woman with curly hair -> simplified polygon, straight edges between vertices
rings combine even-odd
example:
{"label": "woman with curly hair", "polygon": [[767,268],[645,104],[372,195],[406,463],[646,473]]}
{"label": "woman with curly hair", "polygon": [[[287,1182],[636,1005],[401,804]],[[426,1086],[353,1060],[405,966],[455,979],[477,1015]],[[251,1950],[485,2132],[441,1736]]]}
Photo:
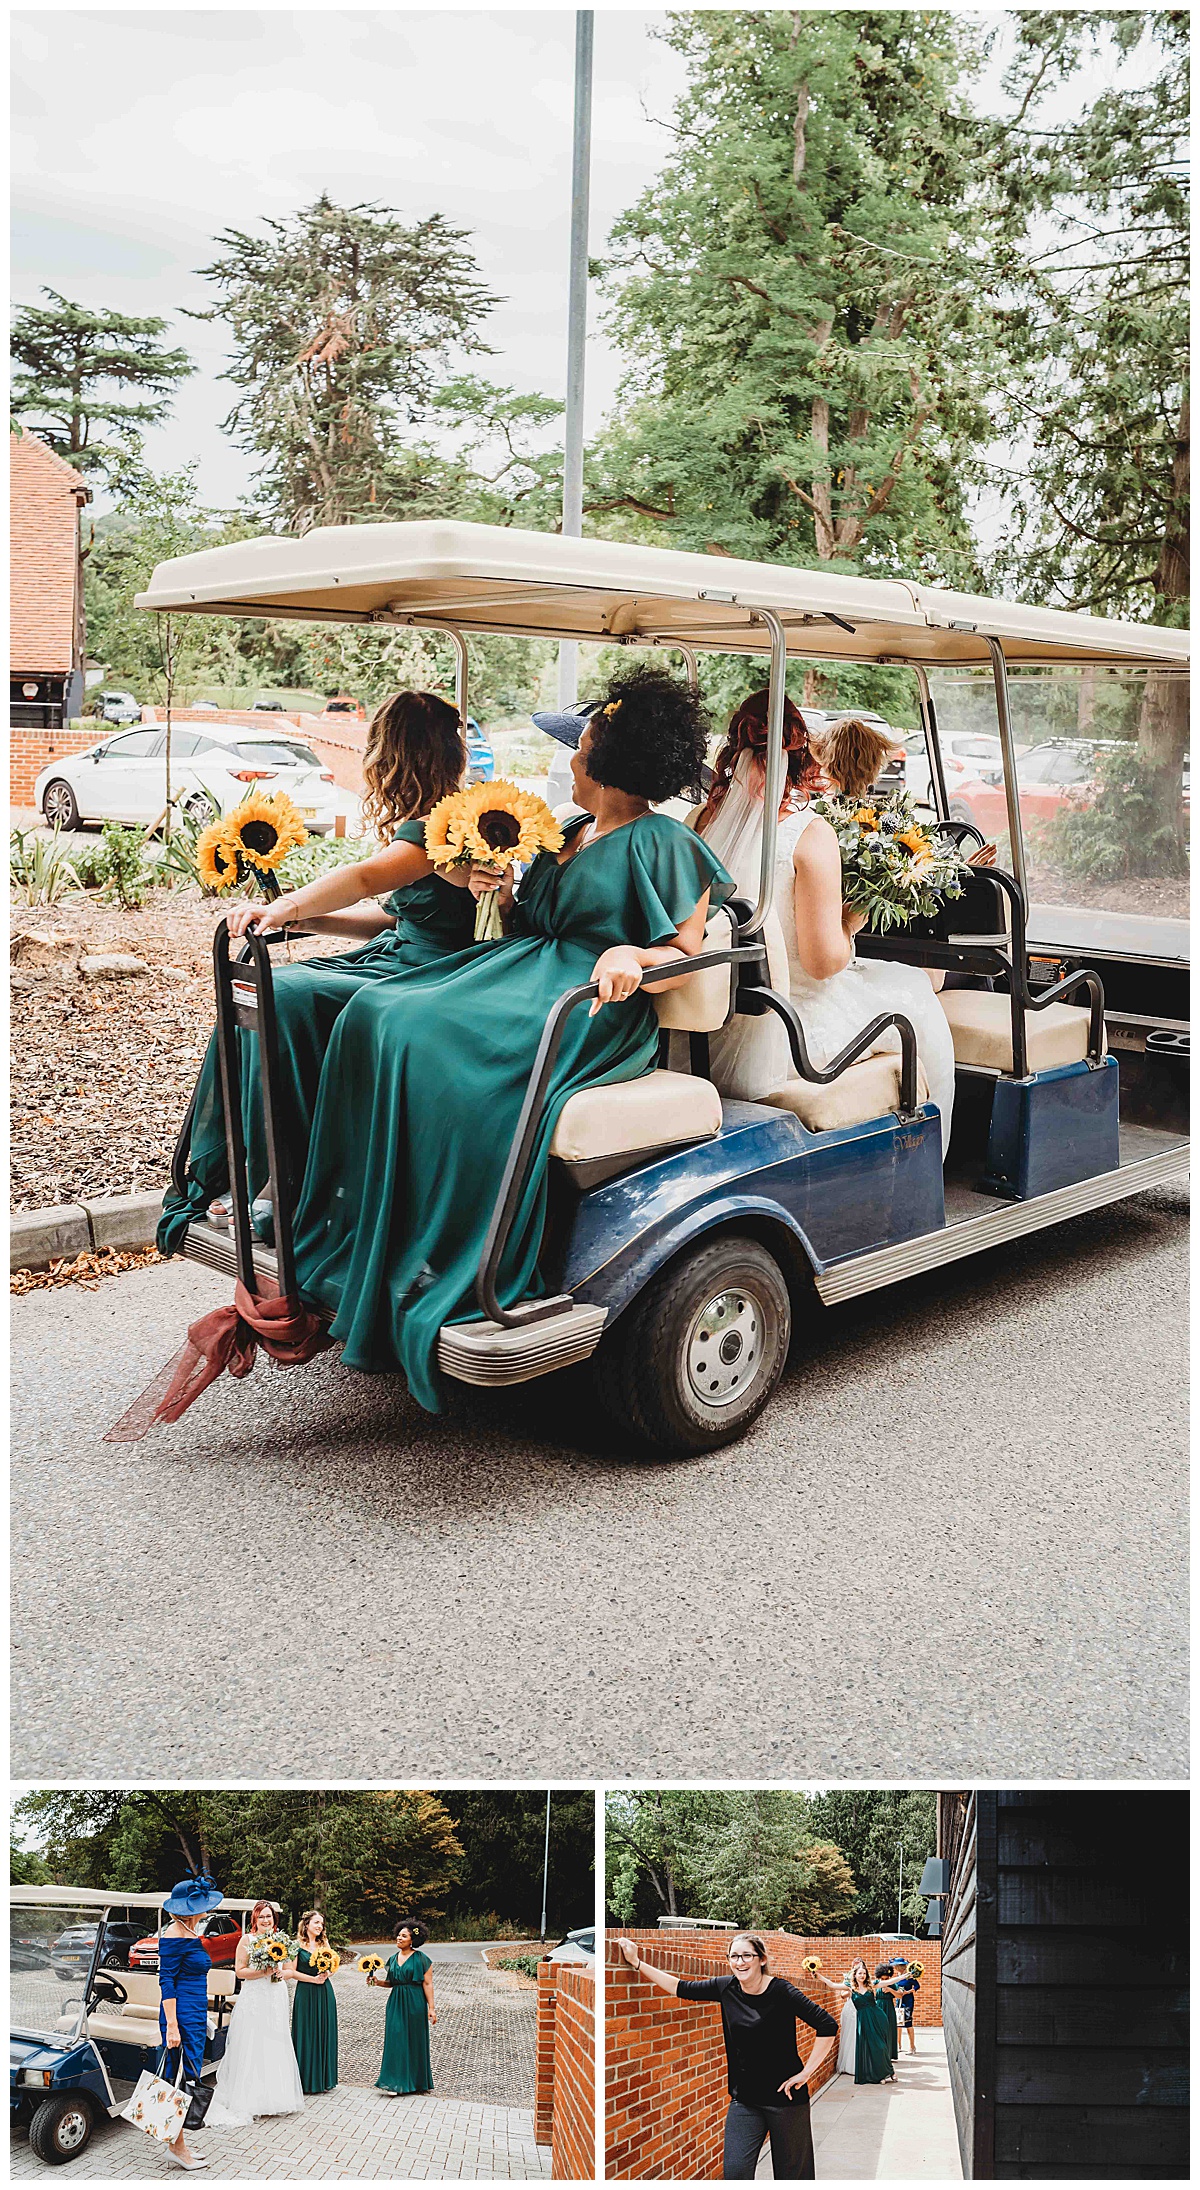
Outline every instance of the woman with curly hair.
{"label": "woman with curly hair", "polygon": [[[402,690],[380,706],[371,722],[363,764],[367,792],[362,814],[382,847],[366,859],[340,867],[266,905],[240,904],[229,913],[230,935],[238,939],[251,928],[264,935],[295,925],[358,940],[359,949],[280,966],[274,974],[283,1103],[282,1127],[298,1178],[302,1174],[321,1069],[337,1016],[363,986],[416,967],[428,968],[473,940],[475,904],[462,873],[435,871],[424,850],[424,820],[441,798],[458,788],[466,766],[466,748],[458,709],[432,693]],[[187,1195],[167,1194],[158,1236],[160,1250],[169,1254],[181,1246],[188,1226],[207,1210],[213,1222],[227,1224],[229,1217],[225,1124],[214,1036],[200,1076],[193,1119]],[[256,1224],[269,1237],[270,1215],[256,1039],[251,1035],[241,1045],[242,1105]]]}
{"label": "woman with curly hair", "polygon": [[[503,941],[477,944],[436,967],[361,987],[338,1018],[323,1070],[294,1232],[298,1279],[305,1300],[328,1310],[346,1363],[364,1370],[403,1370],[414,1398],[432,1412],[441,1408],[435,1365],[438,1330],[473,1309],[475,1277],[498,1185],[546,1018],[565,990],[596,980],[598,998],[569,1017],[551,1076],[535,1148],[497,1283],[505,1304],[544,1290],[538,1273],[551,1136],[564,1102],[584,1086],[636,1078],[656,1065],[658,1025],[652,1002],[640,987],[646,970],[692,957],[701,949],[709,909],[733,893],[727,871],[694,832],[652,808],[697,782],[705,753],[705,722],[699,697],[668,672],[640,664],[612,682],[582,736],[572,767],[578,814],[566,823],[561,851],[539,853],[518,884]],[[472,891],[495,888],[494,870],[471,870]]]}
{"label": "woman with curly hair", "polygon": [[[896,1010],[911,1020],[930,1096],[939,1108],[943,1155],[948,1147],[955,1086],[953,1044],[948,1022],[923,971],[899,963],[856,957],[854,939],[866,916],[843,901],[841,857],[834,829],[807,803],[823,789],[822,772],[830,770],[828,740],[816,757],[800,709],[785,701],[784,735],[787,768],[776,833],[773,897],[765,936],[773,986],[794,1002],[814,1063],[823,1068],[878,1015]],[[733,874],[739,892],[757,900],[763,835],[768,694],[759,689],[734,710],[705,804],[692,824]],[[751,1101],[777,1094],[795,1075],[783,1025],[772,1013],[757,1018],[737,1014],[711,1043],[712,1074],[723,1094]],[[850,765],[864,766],[865,744],[850,737],[836,743],[835,756]],[[871,1054],[899,1050],[899,1035],[890,1027],[877,1036]],[[870,741],[877,734],[859,723]]]}

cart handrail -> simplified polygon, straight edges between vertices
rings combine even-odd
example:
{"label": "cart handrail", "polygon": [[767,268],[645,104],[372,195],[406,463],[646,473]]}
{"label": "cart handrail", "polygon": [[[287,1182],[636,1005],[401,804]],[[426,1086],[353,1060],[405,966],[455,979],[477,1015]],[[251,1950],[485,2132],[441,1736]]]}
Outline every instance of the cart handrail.
{"label": "cart handrail", "polygon": [[1016,879],[1001,867],[971,867],[970,874],[991,884],[1008,902],[1011,913],[1011,935],[948,937],[950,944],[987,946],[1004,959],[1009,976],[1013,1078],[1026,1078],[1029,1066],[1024,1013],[1040,1011],[1083,986],[1088,990],[1090,1011],[1087,1057],[1093,1065],[1101,1065],[1107,1052],[1103,986],[1100,976],[1091,968],[1080,968],[1049,987],[1035,991],[1029,987],[1025,897]]}

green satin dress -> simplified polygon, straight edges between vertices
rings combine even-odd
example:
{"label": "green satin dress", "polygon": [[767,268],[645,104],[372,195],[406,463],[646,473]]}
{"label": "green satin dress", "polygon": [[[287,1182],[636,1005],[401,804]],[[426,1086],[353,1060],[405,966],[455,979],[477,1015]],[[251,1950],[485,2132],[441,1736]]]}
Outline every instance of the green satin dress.
{"label": "green satin dress", "polygon": [[872,1989],[866,1992],[852,1991],[850,1996],[857,2016],[855,2063],[855,2084],[884,2083],[894,2078],[893,2059],[888,2020],[882,1997]]}
{"label": "green satin dress", "polygon": [[889,2041],[890,2055],[893,2060],[897,2058],[899,2053],[898,2038],[898,2021],[895,1995],[890,1992],[880,1992],[879,1997],[887,2018],[889,2029]]}
{"label": "green satin dress", "polygon": [[[708,891],[713,907],[733,895],[734,883],[702,839],[669,817],[651,812],[590,842],[564,864],[545,852],[532,863],[520,887],[512,934],[436,966],[362,987],[337,1019],[322,1076],[294,1232],[298,1279],[304,1297],[332,1312],[332,1333],[349,1365],[364,1370],[403,1370],[414,1398],[432,1413],[441,1405],[435,1358],[441,1324],[475,1316],[474,1288],[483,1242],[543,1027],[558,997],[590,979],[597,955],[612,945],[666,945]],[[658,1023],[650,996],[642,991],[589,1017],[584,1004],[568,1019],[551,1080],[526,1185],[498,1278],[504,1304],[547,1290],[537,1269],[546,1209],[548,1152],[557,1116],[569,1096],[585,1086],[636,1078],[656,1063]]]}
{"label": "green satin dress", "polygon": [[[335,2088],[338,2082],[338,2024],[334,1983],[328,1976],[323,1984],[295,1984],[291,2024],[293,2045],[305,2094],[313,2095]],[[297,1954],[297,1968],[303,1975],[315,1974],[314,1956],[302,1947]]]}
{"label": "green satin dress", "polygon": [[[284,1131],[296,1190],[303,1174],[322,1067],[338,1016],[361,988],[419,968],[428,970],[473,942],[476,904],[470,892],[433,873],[389,895],[383,908],[395,918],[396,926],[347,954],[272,967],[279,1040]],[[160,1252],[170,1255],[182,1247],[188,1225],[202,1217],[209,1203],[228,1186],[225,1128],[214,1033],[201,1071],[191,1132],[187,1193],[168,1192],[156,1239]],[[267,1182],[268,1166],[262,1126],[257,1038],[245,1033],[239,1039],[243,1115],[251,1193],[259,1194]],[[399,822],[391,840],[424,846],[424,819]]]}
{"label": "green satin dress", "polygon": [[376,1984],[386,1982],[390,1988],[386,2011],[383,2054],[376,2088],[407,2094],[428,2093],[432,2088],[428,2010],[423,1988],[424,1977],[432,1965],[430,1959],[417,1948],[402,1961],[396,1954],[389,1958],[383,1978],[376,1974]]}

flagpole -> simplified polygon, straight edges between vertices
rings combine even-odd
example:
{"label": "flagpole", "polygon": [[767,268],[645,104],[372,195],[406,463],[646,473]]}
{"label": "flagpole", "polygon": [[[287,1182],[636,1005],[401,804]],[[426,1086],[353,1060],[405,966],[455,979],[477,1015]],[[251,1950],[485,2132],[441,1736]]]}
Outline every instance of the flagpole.
{"label": "flagpole", "polygon": [[[568,343],[562,517],[561,531],[564,537],[582,536],[583,468],[583,419],[587,307],[591,126],[594,18],[592,11],[578,11],[576,17],[571,223],[568,292]],[[577,699],[579,645],[574,641],[561,641],[558,651],[558,704],[561,710]]]}

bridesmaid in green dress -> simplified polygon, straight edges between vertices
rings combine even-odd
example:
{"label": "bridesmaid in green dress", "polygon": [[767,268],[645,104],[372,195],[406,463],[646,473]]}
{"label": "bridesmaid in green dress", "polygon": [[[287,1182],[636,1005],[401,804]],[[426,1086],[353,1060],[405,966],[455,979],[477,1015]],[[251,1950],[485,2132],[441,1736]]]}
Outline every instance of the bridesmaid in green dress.
{"label": "bridesmaid in green dress", "polygon": [[[339,867],[267,906],[240,903],[229,914],[230,933],[239,939],[252,924],[263,935],[300,921],[316,931],[358,939],[361,947],[348,953],[274,967],[274,987],[285,1110],[283,1129],[292,1152],[295,1185],[303,1172],[321,1069],[337,1016],[360,988],[417,967],[430,968],[473,942],[476,907],[463,872],[438,873],[424,854],[424,818],[441,798],[458,788],[467,761],[458,711],[433,694],[403,691],[384,704],[372,720],[364,760],[364,819],[384,847],[368,859]],[[182,1245],[188,1226],[215,1203],[217,1216],[226,1214],[227,1165],[224,1119],[214,1035],[201,1072],[191,1133],[188,1193],[168,1192],[158,1234],[159,1251],[172,1254]],[[251,1192],[258,1195],[267,1182],[256,1037],[247,1034],[240,1042],[241,1088]]]}
{"label": "bridesmaid in green dress", "polygon": [[420,2094],[432,2091],[429,2029],[438,2022],[434,2004],[431,1959],[420,1951],[428,1936],[425,1926],[411,1919],[400,1926],[396,1936],[396,1953],[390,1957],[382,1974],[368,1973],[367,1984],[389,1988],[382,2060],[376,2088],[399,2094]]}
{"label": "bridesmaid in green dress", "polygon": [[[415,1400],[434,1413],[441,1403],[434,1360],[441,1324],[474,1314],[474,1281],[496,1192],[546,1017],[564,990],[597,979],[599,998],[567,1019],[527,1180],[498,1279],[505,1304],[547,1289],[537,1270],[545,1215],[549,1146],[558,1113],[570,1095],[585,1086],[636,1078],[656,1065],[658,1024],[650,996],[639,993],[643,971],[699,952],[710,907],[733,895],[734,883],[702,838],[652,807],[697,781],[704,756],[704,718],[699,698],[667,672],[640,665],[610,686],[607,704],[591,717],[572,765],[579,816],[567,824],[562,852],[539,854],[521,880],[505,940],[478,945],[434,969],[363,987],[339,1017],[326,1057],[295,1225],[297,1276],[304,1298],[327,1309],[347,1365],[367,1370],[403,1369]],[[475,871],[472,889],[494,887],[496,876]]]}
{"label": "bridesmaid in green dress", "polygon": [[315,1959],[320,1948],[329,1946],[324,1917],[319,1910],[310,1910],[301,1917],[296,1931],[300,1944],[296,1959],[297,1975],[292,2014],[292,2038],[304,2093],[310,2096],[335,2088],[338,2082],[338,2025],[335,1992],[330,1975],[316,1970]]}
{"label": "bridesmaid in green dress", "polygon": [[855,1971],[851,1999],[858,2018],[855,2060],[855,2084],[879,2083],[894,2080],[887,2014],[879,1987],[872,1983],[864,1970],[861,1975]]}
{"label": "bridesmaid in green dress", "polygon": [[895,1996],[893,1991],[894,1975],[891,1963],[884,1962],[876,1966],[875,1977],[880,1986],[879,1996],[888,2021],[890,2057],[894,2060],[898,2057],[898,2028]]}

